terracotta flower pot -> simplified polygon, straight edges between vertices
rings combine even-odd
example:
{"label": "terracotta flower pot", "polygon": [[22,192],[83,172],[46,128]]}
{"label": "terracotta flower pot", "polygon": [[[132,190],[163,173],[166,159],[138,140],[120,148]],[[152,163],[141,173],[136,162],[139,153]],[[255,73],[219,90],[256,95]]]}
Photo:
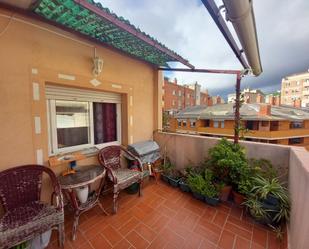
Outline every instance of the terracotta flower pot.
{"label": "terracotta flower pot", "polygon": [[230,195],[232,188],[232,186],[226,185],[228,186],[224,186],[221,190],[220,195],[220,197],[219,197],[221,201],[227,201]]}
{"label": "terracotta flower pot", "polygon": [[242,194],[235,191],[233,191],[233,195],[234,203],[239,206],[245,201],[245,196]]}

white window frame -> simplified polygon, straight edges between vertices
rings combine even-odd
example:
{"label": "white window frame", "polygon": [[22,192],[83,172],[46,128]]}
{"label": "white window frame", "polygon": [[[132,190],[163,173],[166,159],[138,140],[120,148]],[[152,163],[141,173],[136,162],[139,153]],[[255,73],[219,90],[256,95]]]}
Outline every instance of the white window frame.
{"label": "white window frame", "polygon": [[219,121],[213,121],[213,127],[215,128],[219,128]]}
{"label": "white window frame", "polygon": [[76,98],[73,101],[84,102],[88,102],[89,106],[89,137],[90,143],[86,144],[79,145],[62,148],[58,148],[57,134],[56,119],[56,100],[72,101],[73,100],[69,98],[66,99],[64,98],[59,99],[55,98],[56,99],[47,99],[47,111],[48,133],[48,138],[49,156],[56,155],[62,153],[67,153],[76,151],[96,146],[99,149],[112,145],[121,145],[121,103],[116,103],[116,111],[117,133],[117,139],[116,141],[98,144],[94,144],[94,137],[93,114],[93,103],[111,103],[111,102],[85,101],[86,100]]}

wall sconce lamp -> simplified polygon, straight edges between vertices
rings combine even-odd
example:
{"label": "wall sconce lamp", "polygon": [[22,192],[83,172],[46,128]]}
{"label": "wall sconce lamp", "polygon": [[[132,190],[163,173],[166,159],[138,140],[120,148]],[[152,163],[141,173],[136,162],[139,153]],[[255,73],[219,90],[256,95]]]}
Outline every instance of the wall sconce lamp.
{"label": "wall sconce lamp", "polygon": [[94,48],[94,52],[93,65],[93,71],[92,71],[94,76],[96,77],[99,76],[102,71],[104,62],[103,59],[97,56],[96,55],[96,48]]}

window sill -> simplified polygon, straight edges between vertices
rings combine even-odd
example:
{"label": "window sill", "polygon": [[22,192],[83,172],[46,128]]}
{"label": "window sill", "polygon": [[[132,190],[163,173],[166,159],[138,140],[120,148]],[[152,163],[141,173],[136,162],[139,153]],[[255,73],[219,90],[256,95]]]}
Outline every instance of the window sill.
{"label": "window sill", "polygon": [[49,161],[49,165],[52,167],[60,165],[74,161],[82,160],[87,158],[92,157],[97,155],[99,151],[99,149],[95,147],[91,147],[72,152],[65,153],[61,153],[50,156],[48,160]]}

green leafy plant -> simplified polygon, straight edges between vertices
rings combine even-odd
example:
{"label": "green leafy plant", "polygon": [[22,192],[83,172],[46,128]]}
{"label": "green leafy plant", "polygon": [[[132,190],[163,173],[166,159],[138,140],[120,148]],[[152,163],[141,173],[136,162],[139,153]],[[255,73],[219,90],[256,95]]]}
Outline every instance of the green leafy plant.
{"label": "green leafy plant", "polygon": [[265,178],[261,176],[255,176],[257,177],[253,177],[253,182],[254,186],[252,188],[251,192],[255,193],[257,195],[262,199],[266,199],[270,194],[279,199],[281,202],[286,204],[289,203],[289,198],[287,189],[280,184],[278,178],[268,179]]}
{"label": "green leafy plant", "polygon": [[252,216],[258,220],[270,220],[270,216],[267,209],[266,211],[265,207],[264,209],[262,204],[257,198],[251,197],[253,198],[248,198],[244,203],[247,208]]}
{"label": "green leafy plant", "polygon": [[205,186],[206,183],[205,180],[202,175],[196,174],[192,174],[188,176],[187,181],[188,184],[192,191],[196,193],[203,194],[203,193]]}
{"label": "green leafy plant", "polygon": [[278,178],[267,179],[259,175],[252,178],[253,184],[251,191],[251,195],[245,204],[254,218],[265,220],[268,225],[271,225],[277,228],[282,225],[282,223],[289,220],[290,212],[290,202],[287,189],[280,184]]}
{"label": "green leafy plant", "polygon": [[272,179],[276,177],[277,177],[278,174],[276,170],[270,161],[266,159],[260,159],[250,158],[249,160],[248,158],[248,163],[251,169],[254,174],[252,175],[259,175],[267,179]]}
{"label": "green leafy plant", "polygon": [[187,182],[193,192],[209,197],[214,198],[218,197],[219,192],[213,182],[213,174],[211,170],[207,169],[205,169],[205,171],[201,174],[190,174],[187,179]]}
{"label": "green leafy plant", "polygon": [[175,167],[172,163],[171,163],[169,158],[167,158],[165,159],[163,164],[161,164],[160,169],[161,171],[162,169],[163,174],[168,175],[170,174]]}
{"label": "green leafy plant", "polygon": [[216,178],[221,182],[228,184],[232,184],[237,185],[241,176],[249,174],[248,169],[248,165],[246,157],[244,148],[238,144],[233,144],[223,137],[218,144],[209,150],[209,159],[207,162],[208,166],[212,169],[214,173]]}

